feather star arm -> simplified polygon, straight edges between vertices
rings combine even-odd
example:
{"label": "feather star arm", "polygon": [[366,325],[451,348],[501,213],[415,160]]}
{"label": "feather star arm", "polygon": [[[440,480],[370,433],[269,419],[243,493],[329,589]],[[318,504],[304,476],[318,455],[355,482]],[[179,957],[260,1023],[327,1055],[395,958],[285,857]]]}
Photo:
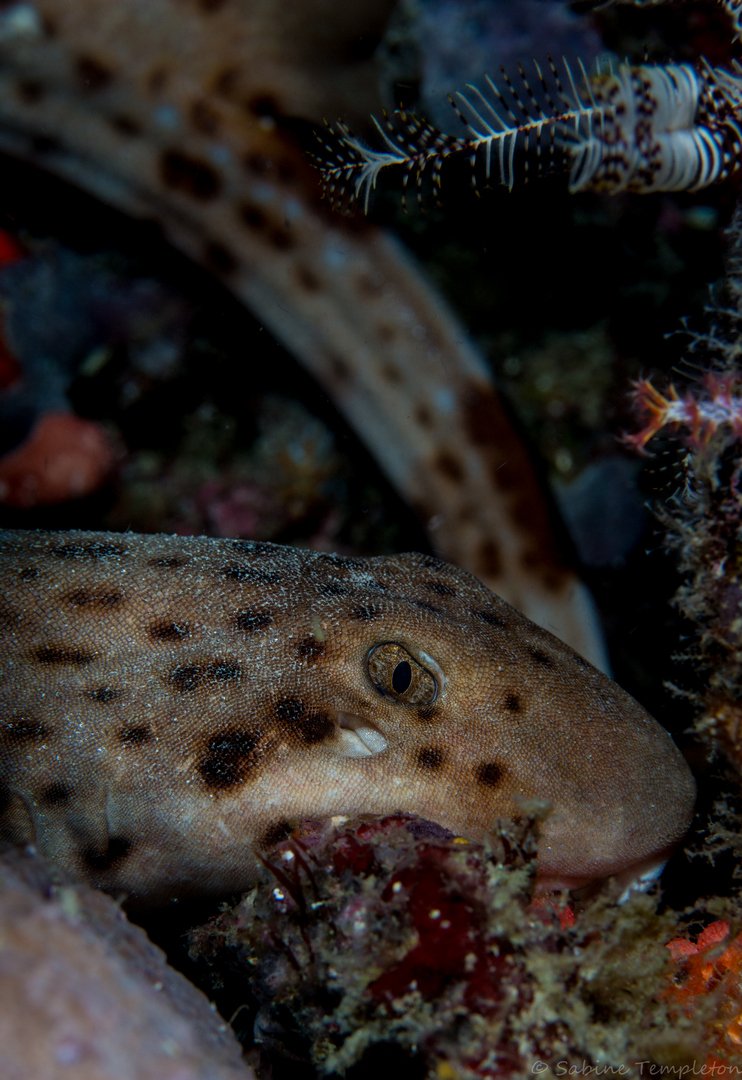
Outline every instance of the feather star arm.
{"label": "feather star arm", "polygon": [[567,173],[570,191],[622,192],[693,191],[724,179],[742,165],[742,66],[724,70],[702,60],[697,64],[640,65],[620,64],[590,74],[581,62],[573,69],[565,60],[560,67],[551,59],[544,68],[534,60],[532,76],[521,64],[513,77],[502,69],[500,84],[486,76],[483,88],[470,84],[450,100],[466,131],[462,136],[447,135],[409,111],[398,110],[374,124],[384,140],[380,149],[372,148],[341,123],[336,130],[338,139],[322,169],[327,190],[334,202],[360,201],[366,210],[381,173],[387,169],[404,169],[403,190],[412,179],[421,193],[424,178],[430,175],[435,191],[440,188],[443,165],[454,156],[469,158],[474,188],[493,179],[512,189],[518,178],[557,172]]}

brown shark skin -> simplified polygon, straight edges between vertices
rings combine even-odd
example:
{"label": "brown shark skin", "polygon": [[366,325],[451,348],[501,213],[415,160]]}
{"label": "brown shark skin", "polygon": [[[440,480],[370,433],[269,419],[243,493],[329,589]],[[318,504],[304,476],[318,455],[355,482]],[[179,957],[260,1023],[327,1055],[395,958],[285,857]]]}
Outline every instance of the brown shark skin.
{"label": "brown shark skin", "polygon": [[467,572],[418,553],[360,559],[248,541],[109,533],[0,532],[0,836],[27,845],[77,877],[142,902],[247,888],[253,878],[257,856],[302,819],[409,812],[466,836],[481,839],[536,800],[551,806],[541,828],[538,869],[542,887],[574,886],[615,874],[629,877],[661,862],[687,829],[694,801],[694,780],[671,738],[634,700],[567,646],[519,614]]}

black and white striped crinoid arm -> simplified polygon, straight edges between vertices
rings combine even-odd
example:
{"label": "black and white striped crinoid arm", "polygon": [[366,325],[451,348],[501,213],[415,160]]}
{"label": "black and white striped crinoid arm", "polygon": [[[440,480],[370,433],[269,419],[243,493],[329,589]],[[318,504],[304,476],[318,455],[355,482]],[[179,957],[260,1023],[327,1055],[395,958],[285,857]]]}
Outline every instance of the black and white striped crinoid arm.
{"label": "black and white striped crinoid arm", "polygon": [[441,189],[444,166],[451,159],[469,160],[472,170],[472,182],[475,188],[492,181],[513,187],[518,180],[526,180],[530,173],[564,172],[568,150],[562,133],[569,133],[571,140],[589,130],[596,117],[597,104],[590,93],[588,75],[579,63],[577,79],[566,62],[559,68],[551,59],[543,67],[534,61],[530,72],[521,64],[512,76],[502,68],[499,84],[486,75],[482,88],[472,84],[448,98],[463,128],[458,135],[444,133],[411,111],[400,109],[372,121],[381,142],[376,146],[356,136],[343,122],[336,124],[324,146],[326,158],[320,163],[326,190],[334,203],[358,202],[367,210],[381,173],[401,171],[403,196],[414,185],[420,200],[426,180],[437,195]]}
{"label": "black and white striped crinoid arm", "polygon": [[381,174],[401,171],[403,192],[415,185],[420,199],[425,180],[439,193],[445,164],[456,157],[469,161],[476,190],[493,182],[512,187],[531,178],[557,172],[566,176],[571,191],[630,192],[693,191],[720,181],[742,166],[742,68],[723,69],[701,60],[696,64],[611,64],[589,73],[581,63],[574,66],[549,60],[544,66],[534,61],[529,70],[520,64],[513,76],[502,70],[499,81],[486,77],[482,86],[471,84],[450,99],[463,127],[463,134],[446,134],[407,110],[398,110],[374,122],[382,143],[376,147],[354,135],[346,125],[339,124],[325,147],[326,156],[321,165],[327,191],[335,203],[358,202],[366,209]]}
{"label": "black and white striped crinoid arm", "polygon": [[607,74],[591,76],[589,93],[596,104],[596,117],[574,135],[569,181],[571,191],[633,192],[694,191],[723,180],[742,165],[742,72],[715,68],[703,61],[698,64],[636,65],[621,64]]}

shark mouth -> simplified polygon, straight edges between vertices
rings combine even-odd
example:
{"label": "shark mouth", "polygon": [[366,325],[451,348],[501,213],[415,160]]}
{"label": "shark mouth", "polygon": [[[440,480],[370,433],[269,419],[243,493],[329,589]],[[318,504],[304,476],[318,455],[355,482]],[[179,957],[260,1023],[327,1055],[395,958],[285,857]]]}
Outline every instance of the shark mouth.
{"label": "shark mouth", "polygon": [[388,741],[381,731],[366,719],[347,713],[339,712],[335,718],[339,728],[336,746],[341,756],[355,758],[375,756],[387,749]]}

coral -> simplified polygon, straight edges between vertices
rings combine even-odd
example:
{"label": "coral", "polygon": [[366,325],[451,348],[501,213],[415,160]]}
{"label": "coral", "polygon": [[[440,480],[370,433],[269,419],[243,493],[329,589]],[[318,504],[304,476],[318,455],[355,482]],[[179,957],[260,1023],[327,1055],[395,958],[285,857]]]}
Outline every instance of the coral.
{"label": "coral", "polygon": [[[504,826],[494,849],[468,843],[418,819],[396,816],[383,819],[303,826],[266,857],[261,882],[239,904],[193,934],[193,952],[228,982],[233,1001],[254,1012],[256,1038],[272,1061],[290,1058],[289,1071],[309,1062],[322,1075],[342,1074],[349,1069],[403,1068],[418,1077],[515,1078],[530,1074],[535,1062],[626,1067],[640,1060],[666,1066],[695,1061],[704,1042],[707,1017],[684,1012],[667,990],[674,966],[661,942],[677,937],[679,928],[672,913],[658,914],[655,899],[640,895],[617,907],[615,890],[581,903],[576,912],[558,897],[532,900],[534,841],[533,822]],[[665,1027],[677,1021],[671,1046],[665,1037]]]}
{"label": "coral", "polygon": [[718,920],[705,927],[695,941],[686,937],[673,939],[666,945],[677,968],[672,986],[667,995],[668,1000],[677,1006],[677,1011],[688,1016],[700,1014],[703,1018],[706,1030],[704,1043],[710,1050],[705,1064],[708,1069],[722,1068],[742,1060],[742,932],[731,938],[729,922]]}
{"label": "coral", "polygon": [[62,502],[87,495],[98,489],[111,473],[115,460],[114,446],[106,431],[96,422],[77,417],[68,412],[49,412],[41,416],[24,442],[0,459],[0,505],[25,508]]}

